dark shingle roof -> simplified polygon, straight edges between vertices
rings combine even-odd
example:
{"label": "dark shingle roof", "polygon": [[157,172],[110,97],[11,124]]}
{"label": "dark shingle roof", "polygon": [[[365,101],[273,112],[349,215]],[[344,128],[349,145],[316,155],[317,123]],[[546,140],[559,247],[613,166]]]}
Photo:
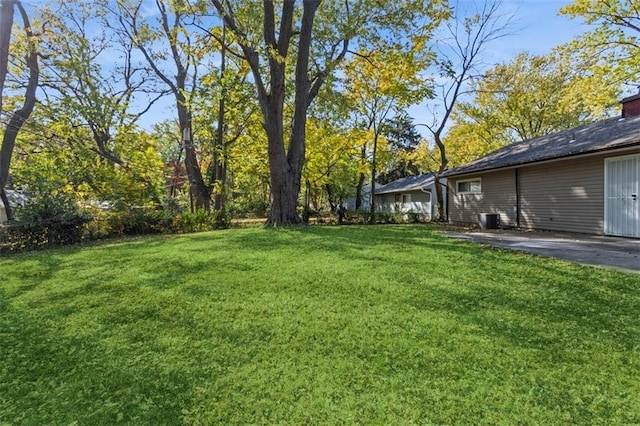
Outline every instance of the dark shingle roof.
{"label": "dark shingle roof", "polygon": [[640,116],[622,119],[618,117],[603,120],[590,124],[531,139],[504,147],[486,156],[461,166],[446,171],[442,176],[451,176],[495,169],[584,154],[635,145],[640,145]]}
{"label": "dark shingle roof", "polygon": [[375,190],[375,194],[381,194],[410,191],[419,190],[432,184],[434,180],[434,175],[430,173],[428,174],[424,174],[402,178],[389,183],[380,187]]}

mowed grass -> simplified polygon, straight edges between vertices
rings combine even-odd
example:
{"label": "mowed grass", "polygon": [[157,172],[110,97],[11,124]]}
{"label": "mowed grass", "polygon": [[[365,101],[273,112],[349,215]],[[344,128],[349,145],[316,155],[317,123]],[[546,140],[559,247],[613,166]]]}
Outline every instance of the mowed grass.
{"label": "mowed grass", "polygon": [[0,424],[325,424],[640,424],[640,280],[639,276],[482,247],[448,239],[425,226],[346,226],[291,229],[242,229],[190,235],[150,238],[11,256],[0,261]]}

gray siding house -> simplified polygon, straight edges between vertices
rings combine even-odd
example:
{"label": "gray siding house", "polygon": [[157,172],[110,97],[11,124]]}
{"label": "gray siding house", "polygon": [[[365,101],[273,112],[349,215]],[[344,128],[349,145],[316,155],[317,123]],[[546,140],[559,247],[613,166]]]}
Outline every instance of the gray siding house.
{"label": "gray siding house", "polygon": [[[436,181],[433,174],[425,174],[421,175],[408,177],[396,180],[380,187],[375,189],[376,210],[380,212],[408,214],[413,213],[417,214],[418,219],[422,221],[429,221],[437,215],[438,208],[435,185]],[[446,197],[446,179],[441,179],[441,183]]]}
{"label": "gray siding house", "polygon": [[510,145],[465,165],[444,172],[449,181],[449,222],[474,225],[481,214],[497,215],[501,227],[563,231],[640,238],[640,94],[622,100],[624,115]]}

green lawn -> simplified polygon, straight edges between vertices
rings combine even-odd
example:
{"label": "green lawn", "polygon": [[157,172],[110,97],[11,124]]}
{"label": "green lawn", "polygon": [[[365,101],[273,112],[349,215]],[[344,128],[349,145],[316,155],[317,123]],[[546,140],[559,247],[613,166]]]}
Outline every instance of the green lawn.
{"label": "green lawn", "polygon": [[425,226],[349,226],[290,229],[246,229],[178,236],[148,238],[4,257],[0,262],[0,424],[32,425],[191,424],[627,424],[640,423],[640,278],[636,275],[581,266],[559,261],[476,246],[445,238]]}

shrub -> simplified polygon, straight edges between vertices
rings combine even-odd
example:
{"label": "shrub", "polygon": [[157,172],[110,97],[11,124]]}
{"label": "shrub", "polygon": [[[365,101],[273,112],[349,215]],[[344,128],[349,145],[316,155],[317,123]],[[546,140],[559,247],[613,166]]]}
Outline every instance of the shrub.
{"label": "shrub", "polygon": [[199,232],[217,229],[218,227],[218,212],[212,212],[210,213],[203,209],[193,212],[186,212],[180,213],[171,218],[171,222],[169,227],[171,231],[179,233],[184,233]]}
{"label": "shrub", "polygon": [[80,242],[84,236],[83,225],[89,222],[91,218],[89,214],[81,209],[72,199],[63,194],[46,194],[32,198],[23,205],[15,208],[15,223],[4,229],[0,238],[0,250],[5,251],[23,250],[70,244]]}

